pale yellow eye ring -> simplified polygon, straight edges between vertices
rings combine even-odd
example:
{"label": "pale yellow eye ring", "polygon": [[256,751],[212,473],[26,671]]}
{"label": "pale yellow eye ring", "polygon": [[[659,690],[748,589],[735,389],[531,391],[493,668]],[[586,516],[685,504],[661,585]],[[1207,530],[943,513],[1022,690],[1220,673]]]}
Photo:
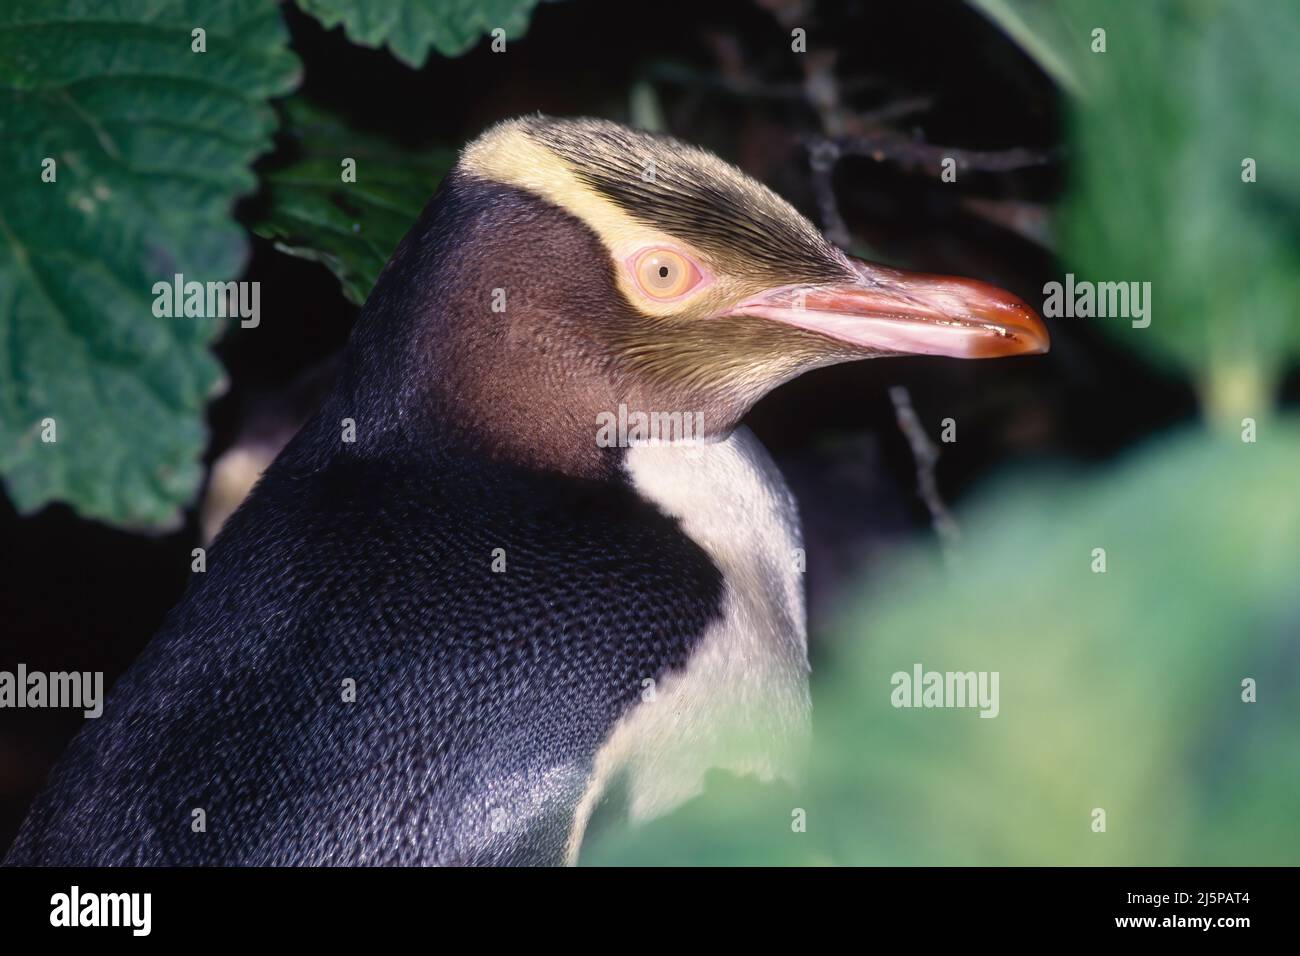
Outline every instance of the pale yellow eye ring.
{"label": "pale yellow eye ring", "polygon": [[686,258],[673,250],[664,248],[652,248],[644,251],[635,258],[633,270],[639,288],[648,297],[659,300],[669,300],[678,298],[693,288],[702,279],[699,270]]}

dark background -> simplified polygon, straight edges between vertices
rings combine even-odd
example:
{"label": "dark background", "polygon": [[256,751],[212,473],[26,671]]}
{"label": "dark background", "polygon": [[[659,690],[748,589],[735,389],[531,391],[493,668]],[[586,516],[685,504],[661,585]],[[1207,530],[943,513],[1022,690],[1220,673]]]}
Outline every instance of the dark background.
{"label": "dark background", "polygon": [[[364,128],[417,146],[462,144],[496,119],[532,111],[628,118],[628,92],[639,79],[652,82],[671,133],[714,149],[765,181],[817,220],[803,138],[818,133],[820,119],[803,94],[801,62],[789,52],[788,5],[737,3],[660,2],[650,6],[587,2],[542,4],[526,36],[496,56],[484,44],[456,60],[433,55],[423,70],[411,71],[385,52],[358,47],[287,6],[284,10],[305,69],[304,93]],[[748,421],[777,459],[801,503],[807,540],[812,655],[850,572],[887,563],[901,540],[931,534],[929,513],[914,493],[915,464],[886,389],[905,384],[932,440],[949,415],[958,421],[958,443],[943,446],[937,475],[944,498],[953,506],[1004,462],[1034,458],[1103,459],[1197,410],[1189,386],[1120,352],[1091,323],[1049,319],[1054,348],[1046,357],[970,363],[918,358],[849,365],[815,372],[778,390],[757,407]],[[977,13],[957,3],[848,2],[796,19],[808,29],[809,48],[838,47],[835,70],[847,108],[869,116],[902,100],[922,96],[929,105],[889,125],[927,143],[978,150],[1032,149],[1054,158],[1064,122],[1056,88],[1009,40]],[[62,504],[23,519],[0,499],[0,532],[8,567],[0,589],[0,668],[103,671],[109,686],[149,639],[188,581],[191,549],[200,543],[196,513],[175,533],[149,538],[80,519]],[[1042,285],[1069,270],[1044,247],[971,210],[968,199],[1019,200],[1051,210],[1070,172],[1057,157],[1039,167],[1000,173],[963,173],[957,183],[941,183],[937,171],[867,158],[842,160],[834,178],[840,206],[855,238],[879,257],[916,268],[981,277],[1040,304]],[[211,405],[209,461],[230,446],[251,414],[295,378],[329,360],[344,343],[356,313],[326,268],[281,254],[255,239],[245,279],[262,281],[262,322],[256,335],[229,336],[217,350],[230,373],[231,389]],[[82,720],[78,711],[5,711],[0,728],[0,847],[7,846],[46,773]],[[259,201],[254,195],[240,206],[247,220]]]}

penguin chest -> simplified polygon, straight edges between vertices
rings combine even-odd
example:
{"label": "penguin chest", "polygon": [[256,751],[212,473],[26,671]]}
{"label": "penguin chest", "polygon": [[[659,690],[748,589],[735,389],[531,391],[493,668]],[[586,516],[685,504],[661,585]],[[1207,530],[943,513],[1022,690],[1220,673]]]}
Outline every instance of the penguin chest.
{"label": "penguin chest", "polygon": [[618,777],[625,788],[632,821],[648,820],[701,793],[706,772],[713,768],[770,779],[783,775],[808,730],[810,715],[801,539],[796,503],[770,456],[748,429],[740,428],[717,444],[642,446],[629,449],[625,465],[636,491],[671,516],[722,571],[724,583],[722,612],[702,636],[683,669],[662,675],[642,692],[641,700],[615,725],[595,757],[591,782],[578,812],[569,854],[575,859],[587,818],[609,784]]}

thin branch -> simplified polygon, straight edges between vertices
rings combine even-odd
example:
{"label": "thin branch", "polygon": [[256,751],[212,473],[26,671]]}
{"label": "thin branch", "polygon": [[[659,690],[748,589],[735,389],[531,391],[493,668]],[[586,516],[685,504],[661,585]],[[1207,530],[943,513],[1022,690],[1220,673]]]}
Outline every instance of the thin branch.
{"label": "thin branch", "polygon": [[916,464],[918,494],[927,508],[946,560],[951,564],[955,561],[960,537],[960,529],[939,492],[936,476],[936,469],[939,458],[939,449],[930,439],[913,406],[908,389],[904,386],[892,386],[888,392],[895,409],[898,426],[908,441]]}
{"label": "thin branch", "polygon": [[[842,156],[851,151],[845,145],[855,146],[878,139],[893,141],[894,134],[888,132],[866,135],[844,136],[845,131],[914,112],[924,107],[920,100],[900,100],[866,115],[855,115],[843,107],[834,71],[834,57],[805,57],[805,91],[821,122],[823,135],[803,138],[808,151],[812,186],[818,205],[824,233],[829,240],[844,249],[851,247],[851,233],[840,210],[833,183],[834,168]],[[918,493],[927,508],[944,556],[950,566],[955,562],[960,530],[939,492],[935,473],[940,451],[929,438],[912,404],[909,392],[905,386],[893,386],[889,390],[899,428],[907,439],[915,461]],[[961,160],[985,154],[949,150],[942,153]]]}
{"label": "thin branch", "polygon": [[[760,81],[750,76],[741,77],[721,76],[699,71],[673,63],[660,63],[649,67],[646,76],[653,81],[680,87],[701,90],[735,98],[806,103],[806,94],[804,84],[800,82],[778,83]],[[849,89],[865,92],[879,88],[882,84],[878,79],[867,77],[845,85]]]}
{"label": "thin branch", "polygon": [[922,169],[937,175],[941,172],[941,162],[946,159],[954,160],[958,170],[981,172],[1003,172],[1048,165],[1056,160],[1056,152],[1052,150],[1044,151],[1018,147],[1006,150],[984,151],[937,145],[890,130],[880,131],[841,139],[836,142],[841,155],[868,157],[878,162],[888,161],[907,169]]}
{"label": "thin branch", "polygon": [[897,99],[886,103],[872,110],[857,112],[856,122],[865,128],[873,128],[916,113],[928,110],[933,104],[933,98],[926,96],[917,96]]}
{"label": "thin branch", "polygon": [[840,211],[833,185],[833,172],[840,155],[838,148],[834,141],[823,138],[808,144],[811,184],[818,207],[824,233],[831,242],[843,249],[848,249],[852,243],[851,233]]}
{"label": "thin branch", "polygon": [[[889,390],[899,428],[907,439],[915,460],[918,493],[926,506],[945,558],[950,565],[955,561],[957,544],[960,537],[959,528],[939,493],[935,472],[939,458],[938,448],[929,438],[913,407],[908,389],[903,386],[893,386]],[[834,141],[822,138],[810,144],[809,155],[812,186],[816,196],[825,234],[829,240],[843,248],[851,245],[851,235],[840,211],[833,186],[832,174],[840,153]]]}

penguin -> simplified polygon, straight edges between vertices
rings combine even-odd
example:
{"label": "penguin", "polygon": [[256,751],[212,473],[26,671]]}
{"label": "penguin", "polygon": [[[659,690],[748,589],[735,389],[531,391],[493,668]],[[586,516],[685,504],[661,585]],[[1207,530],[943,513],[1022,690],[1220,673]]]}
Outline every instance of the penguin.
{"label": "penguin", "polygon": [[809,731],[810,706],[797,506],[770,457],[740,421],[761,395],[805,371],[837,362],[912,354],[975,358],[1043,353],[1049,342],[1042,320],[1018,298],[981,282],[903,272],[846,256],[782,198],[706,150],[607,121],[532,116],[501,122],[469,144],[384,268],[351,333],[334,388],[226,523],[176,608],[56,765],[5,859],[8,865],[551,865],[577,862],[592,815],[612,804],[632,823],[655,818],[699,793],[710,769],[785,780]]}

